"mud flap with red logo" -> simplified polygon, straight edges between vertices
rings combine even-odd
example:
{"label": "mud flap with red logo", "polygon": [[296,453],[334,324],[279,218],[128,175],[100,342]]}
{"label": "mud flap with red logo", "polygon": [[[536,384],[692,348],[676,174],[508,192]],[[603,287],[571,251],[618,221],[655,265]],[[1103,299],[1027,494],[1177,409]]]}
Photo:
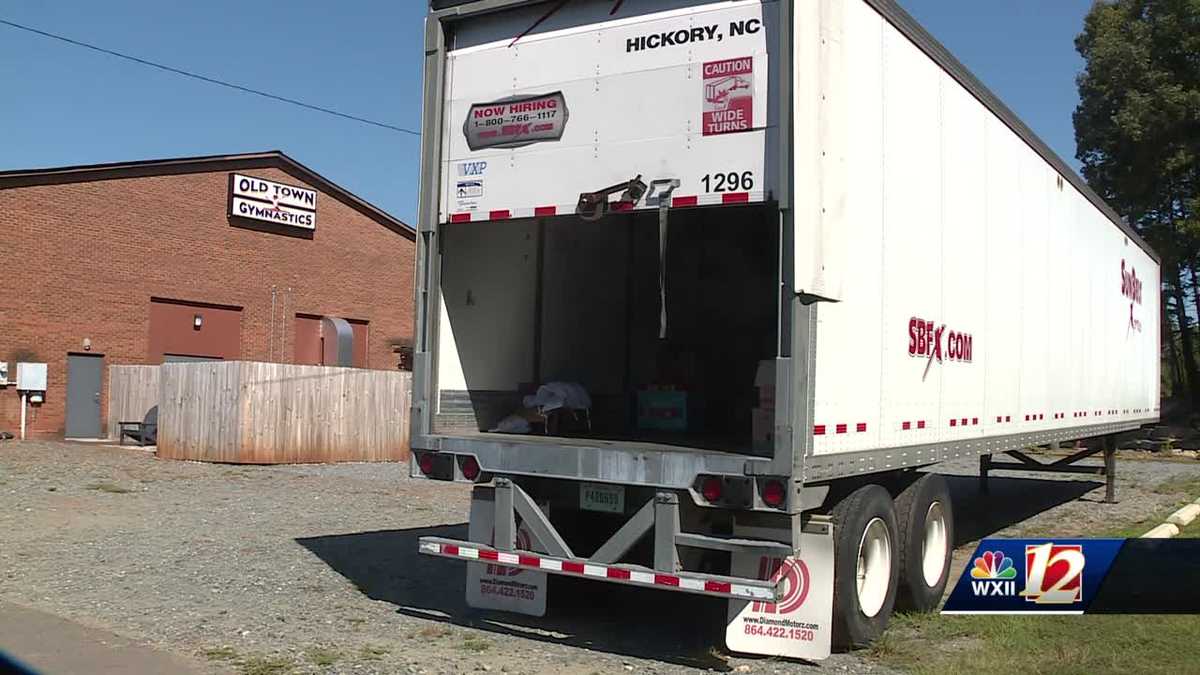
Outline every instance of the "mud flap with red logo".
{"label": "mud flap with red logo", "polygon": [[[730,650],[744,653],[816,660],[826,659],[831,654],[834,557],[832,526],[826,534],[801,534],[800,557],[781,558],[755,553],[735,552],[731,558],[732,576],[765,579],[779,579],[783,585],[781,601],[776,604],[735,600],[729,602],[726,642]],[[734,535],[781,541],[787,540],[774,530],[735,526]]]}
{"label": "mud flap with red logo", "polygon": [[[469,607],[511,612],[540,617],[545,615],[547,592],[547,573],[530,570],[526,570],[489,563],[468,563],[466,577],[466,601]],[[490,499],[491,491],[482,491],[477,488],[472,495],[468,534],[468,539],[473,542],[494,545],[495,503]],[[519,550],[545,552],[536,542],[525,525],[521,523],[516,532],[516,546]]]}

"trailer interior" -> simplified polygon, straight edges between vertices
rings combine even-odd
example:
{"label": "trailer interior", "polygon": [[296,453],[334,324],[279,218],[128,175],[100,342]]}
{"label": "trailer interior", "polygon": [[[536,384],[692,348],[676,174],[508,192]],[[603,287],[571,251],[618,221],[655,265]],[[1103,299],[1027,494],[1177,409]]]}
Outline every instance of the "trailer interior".
{"label": "trailer interior", "polygon": [[[770,426],[756,382],[760,362],[777,357],[780,254],[778,220],[768,205],[671,209],[661,250],[659,211],[649,210],[611,214],[594,221],[573,216],[441,225],[443,312],[439,328],[438,403],[433,432],[444,435],[504,435],[517,417],[521,439],[594,439],[662,444],[686,448],[753,454],[755,427]],[[525,400],[546,383],[580,384],[591,400],[591,409],[541,412]]]}

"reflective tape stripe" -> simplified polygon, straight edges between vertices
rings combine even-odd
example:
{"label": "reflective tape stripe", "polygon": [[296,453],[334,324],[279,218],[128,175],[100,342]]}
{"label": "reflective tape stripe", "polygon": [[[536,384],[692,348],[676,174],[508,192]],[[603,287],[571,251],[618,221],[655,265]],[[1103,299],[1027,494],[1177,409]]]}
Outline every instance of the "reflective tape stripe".
{"label": "reflective tape stripe", "polygon": [[600,577],[602,578],[607,577],[607,570],[602,566],[584,564],[583,569],[583,574],[586,576]]}
{"label": "reflective tape stripe", "polygon": [[705,589],[711,592],[724,593],[731,593],[732,584],[725,582],[705,581]]}
{"label": "reflective tape stripe", "polygon": [[708,593],[751,600],[774,601],[774,591],[770,588],[706,579],[700,576],[689,576],[640,571],[570,560],[565,560],[498,551],[491,548],[479,548],[450,544],[422,541],[419,545],[419,552],[430,554],[484,561],[494,561],[512,566],[581,575],[601,579],[608,579],[644,585],[671,588],[700,593]]}
{"label": "reflective tape stripe", "polygon": [[[453,212],[445,216],[450,223],[465,223],[563,215],[575,213],[576,204],[548,205],[479,211]],[[764,201],[767,196],[762,190],[752,192],[718,193],[699,195],[685,195],[671,197],[671,207],[684,207],[706,205],[718,205],[741,204]],[[654,210],[659,208],[643,202],[633,205],[616,202],[610,202],[608,207],[610,212],[619,212],[635,210]]]}

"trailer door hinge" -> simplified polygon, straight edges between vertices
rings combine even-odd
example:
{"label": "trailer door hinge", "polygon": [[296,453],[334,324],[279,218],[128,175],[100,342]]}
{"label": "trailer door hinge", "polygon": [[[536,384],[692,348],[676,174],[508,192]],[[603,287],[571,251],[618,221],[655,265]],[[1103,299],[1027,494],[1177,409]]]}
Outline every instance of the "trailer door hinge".
{"label": "trailer door hinge", "polygon": [[651,182],[647,193],[646,200],[647,205],[652,206],[657,206],[661,209],[670,207],[670,200],[674,190],[680,187],[681,182],[677,179],[659,179]]}

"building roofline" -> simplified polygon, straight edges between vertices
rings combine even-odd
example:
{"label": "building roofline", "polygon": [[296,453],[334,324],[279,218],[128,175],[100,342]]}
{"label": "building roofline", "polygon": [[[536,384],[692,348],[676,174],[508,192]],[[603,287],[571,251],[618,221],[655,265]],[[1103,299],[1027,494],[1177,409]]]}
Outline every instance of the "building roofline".
{"label": "building roofline", "polygon": [[415,230],[409,225],[356,195],[278,150],[264,152],[146,160],[49,168],[0,171],[0,190],[14,188],[157,176],[226,171],[241,169],[276,168],[333,196],[346,205],[410,240],[415,240]]}

